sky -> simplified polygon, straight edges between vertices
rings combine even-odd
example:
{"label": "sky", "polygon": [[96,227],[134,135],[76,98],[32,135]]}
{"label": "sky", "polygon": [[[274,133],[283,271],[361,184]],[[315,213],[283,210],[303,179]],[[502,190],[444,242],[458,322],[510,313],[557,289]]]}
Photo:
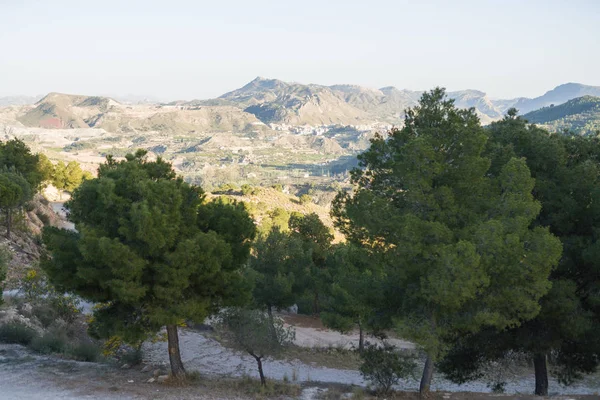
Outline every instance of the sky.
{"label": "sky", "polygon": [[480,89],[494,98],[535,97],[562,83],[575,82],[600,86],[600,0],[495,0],[464,1],[300,0],[174,0],[164,1],[142,0],[52,0],[0,0],[0,96],[45,94],[51,91],[92,95],[146,95],[163,100],[212,98],[242,86],[257,76],[304,83],[332,84],[349,83],[375,88],[387,86],[416,90],[443,86],[449,90]]}

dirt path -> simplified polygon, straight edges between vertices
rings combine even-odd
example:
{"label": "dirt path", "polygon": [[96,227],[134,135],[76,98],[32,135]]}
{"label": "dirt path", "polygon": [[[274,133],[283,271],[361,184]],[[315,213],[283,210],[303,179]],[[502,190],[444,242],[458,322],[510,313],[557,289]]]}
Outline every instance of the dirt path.
{"label": "dirt path", "polygon": [[221,396],[217,393],[198,387],[172,387],[154,383],[146,383],[148,374],[133,370],[123,370],[107,364],[79,362],[38,355],[19,345],[0,344],[0,399],[21,400],[43,400],[56,399],[67,400],[90,399],[94,400],[183,399],[214,400],[230,398]]}
{"label": "dirt path", "polygon": [[[250,356],[225,347],[207,333],[183,328],[180,332],[180,341],[183,362],[188,370],[216,377],[220,376],[237,377],[249,376],[258,377],[256,362]],[[269,359],[264,364],[264,371],[267,377],[279,380],[286,378],[299,383],[337,383],[341,384],[366,386],[358,370],[329,368],[317,365],[311,365],[295,360],[275,360]],[[600,377],[597,375],[588,376],[582,381],[570,387],[561,387],[555,379],[550,378],[550,392],[554,395],[591,395],[600,393]],[[458,385],[444,379],[436,374],[432,383],[432,390],[438,391],[490,393],[486,382],[480,381],[471,382],[463,385]],[[531,394],[534,387],[534,376],[532,372],[523,375],[507,378],[506,393],[519,394]],[[167,366],[168,362],[167,344],[163,342],[144,344],[145,363]],[[401,382],[400,388],[404,390],[417,391],[419,383],[416,378]],[[314,329],[309,335],[318,335],[318,331],[313,328],[297,328],[297,330]],[[332,333],[328,332],[326,337],[330,338]]]}

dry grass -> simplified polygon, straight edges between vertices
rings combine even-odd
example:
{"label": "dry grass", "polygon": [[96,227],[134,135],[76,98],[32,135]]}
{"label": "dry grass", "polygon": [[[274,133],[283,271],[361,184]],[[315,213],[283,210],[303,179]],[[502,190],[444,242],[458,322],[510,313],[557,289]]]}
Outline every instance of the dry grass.
{"label": "dry grass", "polygon": [[212,393],[216,393],[227,398],[237,398],[266,399],[273,398],[290,397],[294,398],[300,395],[302,390],[300,385],[272,380],[268,380],[265,386],[261,385],[259,380],[248,377],[238,379],[209,379],[200,381],[200,386]]}

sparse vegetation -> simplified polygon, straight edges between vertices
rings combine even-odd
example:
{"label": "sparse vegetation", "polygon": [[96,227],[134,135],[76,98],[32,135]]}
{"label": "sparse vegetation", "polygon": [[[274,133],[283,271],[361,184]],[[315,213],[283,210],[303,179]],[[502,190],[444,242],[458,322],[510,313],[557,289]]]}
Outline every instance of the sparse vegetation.
{"label": "sparse vegetation", "polygon": [[15,321],[0,325],[0,342],[7,343],[14,343],[24,345],[29,345],[37,336],[35,330],[18,321]]}
{"label": "sparse vegetation", "polygon": [[361,353],[361,357],[363,361],[360,367],[360,371],[365,380],[371,383],[375,388],[377,392],[385,395],[389,393],[392,389],[400,380],[413,376],[416,366],[415,360],[413,355],[401,352],[389,345],[380,346],[374,345],[367,345]]}
{"label": "sparse vegetation", "polygon": [[283,321],[266,314],[263,311],[239,308],[234,308],[223,311],[219,316],[222,329],[236,347],[246,352],[256,360],[262,386],[266,386],[267,381],[263,371],[263,361],[265,357],[275,355],[291,344],[295,337],[295,333],[292,327],[284,327]]}

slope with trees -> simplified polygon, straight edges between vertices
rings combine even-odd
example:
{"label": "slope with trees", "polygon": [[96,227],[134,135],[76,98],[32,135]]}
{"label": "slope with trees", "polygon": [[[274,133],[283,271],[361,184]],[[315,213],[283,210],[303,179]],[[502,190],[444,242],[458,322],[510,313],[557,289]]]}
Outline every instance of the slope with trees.
{"label": "slope with trees", "polygon": [[540,124],[554,132],[569,132],[581,135],[592,135],[596,136],[600,134],[600,97],[585,96],[570,100],[563,104],[550,106],[525,114],[523,118],[532,123]]}

